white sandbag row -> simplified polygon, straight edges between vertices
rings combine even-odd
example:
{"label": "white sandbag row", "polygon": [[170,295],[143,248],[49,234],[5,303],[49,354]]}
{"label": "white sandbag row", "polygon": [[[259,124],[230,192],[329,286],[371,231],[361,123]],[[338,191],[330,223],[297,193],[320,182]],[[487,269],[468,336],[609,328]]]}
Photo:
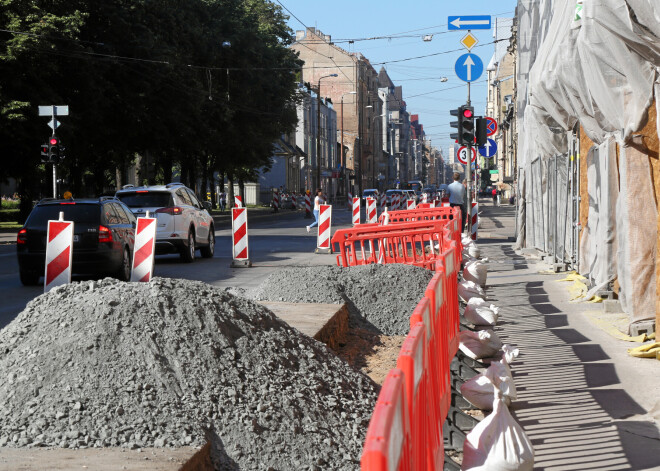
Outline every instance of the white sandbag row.
{"label": "white sandbag row", "polygon": [[484,299],[486,295],[482,287],[472,281],[461,281],[458,285],[458,294],[461,299],[465,302],[467,302],[474,297]]}
{"label": "white sandbag row", "polygon": [[510,471],[532,471],[534,464],[534,452],[532,444],[521,426],[517,423],[508,410],[508,406],[517,396],[509,365],[519,354],[519,350],[505,344],[502,348],[504,353],[502,360],[494,362],[482,373],[464,383],[461,387],[461,392],[466,399],[479,408],[493,411],[468,434],[464,443],[462,469],[474,471],[489,471],[493,470]]}
{"label": "white sandbag row", "polygon": [[497,335],[491,330],[472,331],[468,330],[459,332],[459,348],[467,357],[474,359],[490,358],[497,354],[503,346],[501,341]]}
{"label": "white sandbag row", "polygon": [[492,326],[496,325],[498,318],[499,308],[492,304],[489,305],[484,299],[473,295],[469,300],[462,316],[469,322],[478,326]]}
{"label": "white sandbag row", "polygon": [[486,285],[487,277],[487,265],[481,261],[474,259],[476,260],[471,260],[464,263],[463,276],[463,280],[467,281],[471,281],[483,287]]}

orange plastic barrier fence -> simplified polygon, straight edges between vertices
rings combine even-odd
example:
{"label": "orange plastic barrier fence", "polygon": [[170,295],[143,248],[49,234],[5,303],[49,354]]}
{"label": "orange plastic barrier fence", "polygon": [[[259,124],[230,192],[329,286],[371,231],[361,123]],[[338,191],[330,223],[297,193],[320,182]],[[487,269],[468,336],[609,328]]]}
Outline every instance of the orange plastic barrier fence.
{"label": "orange plastic barrier fence", "polygon": [[362,225],[336,231],[332,238],[332,244],[335,251],[339,253],[337,257],[337,264],[344,267],[377,263],[401,263],[423,267],[431,270],[435,270],[435,261],[440,252],[448,243],[445,236],[445,228],[452,221],[446,220],[425,220],[409,223],[401,223],[393,225]]}
{"label": "orange plastic barrier fence", "polygon": [[426,325],[420,322],[411,328],[410,332],[403,344],[397,362],[397,368],[401,369],[404,375],[408,413],[410,418],[411,470],[426,469],[428,462],[434,470],[435,458],[428,445],[432,425],[429,420],[427,396],[429,375],[428,370],[429,353],[425,335]]}
{"label": "orange plastic barrier fence", "polygon": [[361,459],[361,471],[414,471],[411,467],[410,436],[409,421],[403,372],[396,368],[389,372],[382,387],[368,428]]}

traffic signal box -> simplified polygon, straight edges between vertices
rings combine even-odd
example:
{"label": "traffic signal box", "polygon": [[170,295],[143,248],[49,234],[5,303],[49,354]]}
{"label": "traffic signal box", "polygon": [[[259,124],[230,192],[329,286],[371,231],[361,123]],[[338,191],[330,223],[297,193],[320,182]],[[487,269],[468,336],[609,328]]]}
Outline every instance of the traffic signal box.
{"label": "traffic signal box", "polygon": [[450,114],[457,117],[459,121],[451,121],[450,126],[457,129],[457,133],[451,133],[450,138],[455,140],[460,145],[469,145],[473,146],[475,142],[475,126],[474,109],[470,106],[465,105],[454,110],[450,110]]}
{"label": "traffic signal box", "polygon": [[479,117],[475,121],[475,125],[476,131],[475,129],[476,146],[480,147],[484,146],[487,142],[488,137],[487,136],[487,119]]}
{"label": "traffic signal box", "polygon": [[52,136],[47,144],[41,144],[41,151],[42,161],[56,164],[65,158],[64,152],[65,148],[60,141],[56,136]]}

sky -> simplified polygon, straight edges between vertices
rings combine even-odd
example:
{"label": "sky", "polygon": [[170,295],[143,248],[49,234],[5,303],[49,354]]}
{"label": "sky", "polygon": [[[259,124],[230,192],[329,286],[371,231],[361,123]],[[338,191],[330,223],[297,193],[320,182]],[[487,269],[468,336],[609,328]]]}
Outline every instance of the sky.
{"label": "sky", "polygon": [[[303,30],[305,26],[317,28],[332,39],[335,44],[350,52],[359,52],[369,59],[377,72],[384,66],[395,85],[401,85],[409,114],[418,114],[425,131],[433,146],[441,148],[446,156],[450,144],[449,133],[455,130],[448,125],[454,119],[448,112],[465,103],[467,92],[466,82],[461,81],[455,74],[454,65],[458,57],[468,51],[459,43],[467,31],[447,31],[448,16],[473,15],[490,15],[494,17],[512,18],[517,0],[472,0],[461,2],[442,0],[399,1],[387,0],[334,0],[330,2],[317,0],[271,0],[284,7],[284,13],[291,15],[287,24],[294,30]],[[485,70],[494,52],[493,30],[472,30],[479,42],[471,51],[483,60]],[[471,101],[477,115],[485,114],[487,91],[485,73],[471,85]],[[438,55],[411,60],[400,60],[430,54]],[[423,41],[422,36],[433,34],[431,41]],[[443,77],[448,77],[446,82],[439,81]],[[383,36],[387,38],[363,40]]]}

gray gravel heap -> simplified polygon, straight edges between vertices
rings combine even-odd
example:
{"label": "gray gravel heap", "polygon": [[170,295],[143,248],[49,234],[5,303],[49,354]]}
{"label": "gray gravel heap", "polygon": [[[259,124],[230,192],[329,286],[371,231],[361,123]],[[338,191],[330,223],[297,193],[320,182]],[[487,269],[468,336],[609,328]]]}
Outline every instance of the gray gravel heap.
{"label": "gray gravel heap", "polygon": [[345,268],[326,266],[298,268],[281,270],[269,276],[256,290],[246,293],[251,299],[262,300],[309,303],[348,303],[351,327],[367,328],[386,335],[406,335],[409,331],[409,319],[416,305],[422,298],[433,273],[423,268],[400,264],[372,264]]}
{"label": "gray gravel heap", "polygon": [[57,446],[61,447],[116,446],[129,447],[203,445],[205,431],[215,430],[225,449],[230,469],[358,469],[360,452],[377,395],[376,384],[335,356],[327,347],[297,332],[260,305],[200,282],[157,278],[149,283],[124,283],[109,279],[69,284],[34,299],[18,317],[0,333],[0,446]]}

